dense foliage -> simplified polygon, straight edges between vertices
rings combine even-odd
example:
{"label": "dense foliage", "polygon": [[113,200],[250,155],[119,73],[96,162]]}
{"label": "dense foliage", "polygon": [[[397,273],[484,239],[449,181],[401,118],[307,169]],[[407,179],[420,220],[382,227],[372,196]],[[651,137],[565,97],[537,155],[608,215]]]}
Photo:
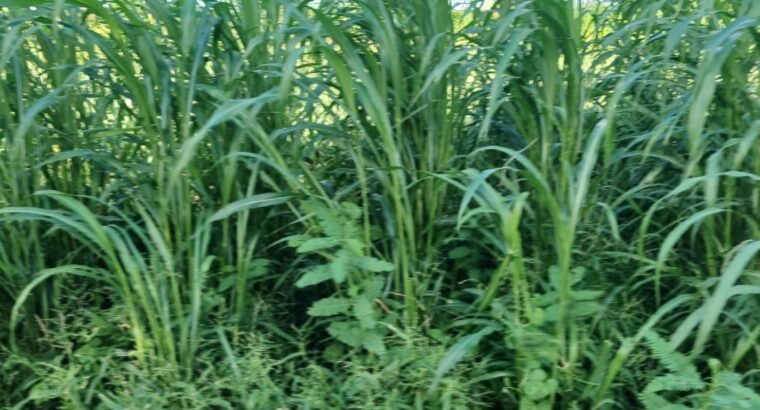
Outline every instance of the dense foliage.
{"label": "dense foliage", "polygon": [[17,409],[231,408],[262,409],[613,409],[755,409],[760,408],[760,40],[760,3],[756,0],[500,0],[457,2],[442,0],[134,0],[0,0],[0,406]]}

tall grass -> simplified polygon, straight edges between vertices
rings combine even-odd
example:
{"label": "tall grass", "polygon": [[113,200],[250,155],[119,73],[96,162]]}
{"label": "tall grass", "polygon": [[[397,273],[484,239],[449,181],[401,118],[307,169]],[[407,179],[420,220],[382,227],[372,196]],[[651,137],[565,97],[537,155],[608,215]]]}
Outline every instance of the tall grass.
{"label": "tall grass", "polygon": [[554,0],[448,2],[443,0],[195,1],[0,0],[0,309],[0,403],[10,408],[445,408],[753,408],[759,405],[757,366],[760,358],[757,282],[760,221],[760,5],[755,0],[606,1],[597,3]]}

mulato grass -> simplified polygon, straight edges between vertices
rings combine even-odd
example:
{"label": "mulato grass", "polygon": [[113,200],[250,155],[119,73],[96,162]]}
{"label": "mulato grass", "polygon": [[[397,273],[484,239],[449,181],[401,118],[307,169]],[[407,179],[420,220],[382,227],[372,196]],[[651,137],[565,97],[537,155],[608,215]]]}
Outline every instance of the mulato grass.
{"label": "mulato grass", "polygon": [[144,0],[0,0],[0,312],[0,406],[16,409],[232,408],[261,409],[485,409],[685,409],[760,408],[760,315],[760,2],[753,0],[632,0],[628,1],[510,0],[451,2],[444,0],[232,0],[219,2]]}

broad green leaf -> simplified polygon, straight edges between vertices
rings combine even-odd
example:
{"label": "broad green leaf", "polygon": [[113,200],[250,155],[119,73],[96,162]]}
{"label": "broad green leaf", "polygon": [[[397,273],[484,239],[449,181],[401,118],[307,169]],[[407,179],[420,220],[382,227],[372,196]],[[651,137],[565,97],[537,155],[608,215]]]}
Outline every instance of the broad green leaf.
{"label": "broad green leaf", "polygon": [[362,342],[362,346],[370,352],[378,355],[382,355],[386,352],[386,348],[382,336],[374,332],[366,334]]}
{"label": "broad green leaf", "polygon": [[341,244],[341,240],[332,238],[310,238],[299,245],[295,252],[301,253],[305,253],[312,252],[320,250],[327,249],[337,246]]}
{"label": "broad green leaf", "polygon": [[471,247],[467,246],[459,246],[455,248],[448,252],[448,258],[451,259],[460,259],[464,258],[468,256],[472,253],[472,251]]}
{"label": "broad green leaf", "polygon": [[329,325],[327,330],[329,334],[338,340],[352,347],[361,347],[364,341],[364,334],[362,329],[353,322],[344,322],[334,322]]}
{"label": "broad green leaf", "polygon": [[578,291],[573,291],[571,294],[573,300],[582,301],[590,300],[594,300],[598,299],[604,295],[605,295],[605,291],[583,290]]}
{"label": "broad green leaf", "polygon": [[311,316],[315,316],[319,317],[324,316],[331,316],[348,312],[351,304],[348,299],[337,297],[329,297],[317,301],[310,307],[307,313]]}
{"label": "broad green leaf", "polygon": [[344,249],[337,252],[336,257],[332,260],[328,266],[328,268],[332,276],[336,283],[343,283],[348,275],[351,267],[352,256],[349,252]]}
{"label": "broad green leaf", "polygon": [[367,280],[363,283],[363,294],[366,298],[373,299],[381,297],[383,293],[383,288],[385,284],[385,280],[381,277],[374,277],[374,278]]}
{"label": "broad green leaf", "polygon": [[236,282],[238,278],[234,275],[227,275],[220,281],[216,289],[220,292],[224,292],[230,289]]}
{"label": "broad green leaf", "polygon": [[386,272],[391,271],[395,269],[394,265],[388,262],[369,256],[363,256],[357,259],[357,266],[362,269],[372,272]]}
{"label": "broad green leaf", "polygon": [[351,202],[344,202],[340,204],[346,213],[350,220],[356,220],[360,218],[362,214],[362,209],[357,205]]}
{"label": "broad green leaf", "polygon": [[360,297],[355,300],[353,311],[354,315],[364,329],[371,329],[376,326],[376,322],[374,318],[374,308],[372,300],[364,297]]}
{"label": "broad green leaf", "polygon": [[302,288],[313,285],[318,284],[327,280],[332,279],[333,275],[324,265],[320,265],[313,268],[304,273],[302,277],[295,283],[296,287]]}

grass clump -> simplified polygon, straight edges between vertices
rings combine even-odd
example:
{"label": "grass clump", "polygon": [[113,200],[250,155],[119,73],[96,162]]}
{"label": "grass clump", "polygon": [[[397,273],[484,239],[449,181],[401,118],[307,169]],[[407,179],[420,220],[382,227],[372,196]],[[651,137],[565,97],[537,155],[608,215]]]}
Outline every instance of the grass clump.
{"label": "grass clump", "polygon": [[0,1],[0,312],[0,406],[10,408],[474,409],[755,408],[758,404],[760,224],[760,4],[753,0],[607,1],[532,0],[520,1],[369,0],[141,1]]}

